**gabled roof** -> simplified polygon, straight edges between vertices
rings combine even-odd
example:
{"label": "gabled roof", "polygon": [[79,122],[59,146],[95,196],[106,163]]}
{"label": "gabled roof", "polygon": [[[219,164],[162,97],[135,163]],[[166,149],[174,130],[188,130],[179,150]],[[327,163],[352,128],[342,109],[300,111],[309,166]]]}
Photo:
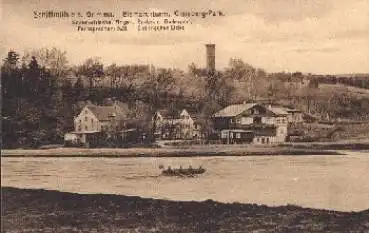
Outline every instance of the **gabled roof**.
{"label": "gabled roof", "polygon": [[264,107],[267,110],[271,112],[276,115],[288,115],[287,109],[282,107],[276,106],[272,106],[268,107],[262,104],[254,103],[246,103],[244,104],[236,104],[228,106],[227,107],[222,109],[214,114],[213,113],[213,117],[234,117],[239,115],[243,112],[257,105],[260,106]]}
{"label": "gabled roof", "polygon": [[277,115],[288,115],[288,113],[285,108],[281,107],[277,107],[273,106],[269,108],[267,108],[267,109]]}
{"label": "gabled roof", "polygon": [[180,115],[181,111],[172,111],[168,109],[163,109],[156,111],[161,114],[160,115],[164,118],[173,118],[175,119],[180,117]]}
{"label": "gabled roof", "polygon": [[164,118],[171,118],[176,119],[180,118],[181,113],[184,111],[186,111],[192,118],[192,114],[188,112],[188,110],[187,109],[183,109],[179,111],[173,110],[175,111],[168,109],[163,109],[158,111],[157,112]]}
{"label": "gabled roof", "polygon": [[123,119],[128,113],[128,106],[122,107],[125,105],[119,104],[121,105],[115,104],[111,106],[105,106],[93,105],[91,104],[86,106],[89,110],[91,110],[93,114],[97,117],[99,121],[104,121],[111,120],[113,116],[116,119]]}
{"label": "gabled roof", "polygon": [[236,104],[228,106],[213,114],[213,117],[232,117],[236,116],[249,109],[255,106],[257,104],[255,103],[247,103],[245,104]]}
{"label": "gabled roof", "polygon": [[284,109],[288,112],[303,112],[301,110],[294,108],[288,108],[290,107]]}

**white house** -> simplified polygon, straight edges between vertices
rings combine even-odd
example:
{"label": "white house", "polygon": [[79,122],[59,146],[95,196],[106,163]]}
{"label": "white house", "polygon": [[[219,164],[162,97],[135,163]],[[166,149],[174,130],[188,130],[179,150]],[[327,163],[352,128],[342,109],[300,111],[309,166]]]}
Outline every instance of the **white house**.
{"label": "white house", "polygon": [[156,113],[156,132],[155,130],[156,137],[163,139],[195,139],[200,137],[201,135],[200,125],[197,120],[195,116],[190,114],[185,108],[181,111],[175,111],[161,110]]}
{"label": "white house", "polygon": [[288,133],[288,113],[283,108],[276,106],[257,104],[259,103],[246,103],[242,104],[237,104],[228,106],[212,115],[215,129],[220,133],[220,138],[226,143],[253,143],[257,144],[278,143],[285,141]]}
{"label": "white house", "polygon": [[74,131],[69,133],[65,134],[65,141],[77,141],[81,143],[88,143],[87,136],[94,134],[101,132],[105,132],[109,133],[118,130],[123,125],[128,113],[128,107],[124,104],[120,104],[116,103],[110,106],[104,106],[89,104],[82,108],[80,112],[74,119]]}

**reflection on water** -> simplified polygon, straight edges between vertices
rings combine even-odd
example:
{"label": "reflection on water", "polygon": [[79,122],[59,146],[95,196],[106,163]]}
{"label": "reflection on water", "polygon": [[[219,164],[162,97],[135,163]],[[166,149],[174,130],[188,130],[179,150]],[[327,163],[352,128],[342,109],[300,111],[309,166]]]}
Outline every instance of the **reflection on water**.
{"label": "reflection on water", "polygon": [[[202,200],[211,199],[226,202],[232,202],[257,203],[271,205],[297,204],[306,207],[356,211],[369,208],[369,156],[359,154],[347,156],[289,156],[237,157],[163,158],[2,158],[2,186],[9,186],[25,188],[41,188],[83,193],[109,193],[179,200]],[[206,173],[194,178],[164,177],[160,175],[159,165],[176,167],[201,166],[207,169]]]}

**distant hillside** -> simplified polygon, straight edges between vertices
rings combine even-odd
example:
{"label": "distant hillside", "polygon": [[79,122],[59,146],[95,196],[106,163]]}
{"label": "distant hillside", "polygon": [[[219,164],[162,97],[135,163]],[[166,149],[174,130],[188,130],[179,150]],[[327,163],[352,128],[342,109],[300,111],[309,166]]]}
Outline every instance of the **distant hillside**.
{"label": "distant hillside", "polygon": [[369,78],[369,73],[355,73],[351,74],[339,74],[334,76],[339,77],[351,77],[349,78],[354,77],[364,77]]}

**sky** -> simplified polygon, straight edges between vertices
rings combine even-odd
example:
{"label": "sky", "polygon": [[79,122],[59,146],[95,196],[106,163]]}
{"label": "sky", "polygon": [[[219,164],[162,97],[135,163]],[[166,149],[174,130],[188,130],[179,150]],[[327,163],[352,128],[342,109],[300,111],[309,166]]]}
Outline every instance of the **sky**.
{"label": "sky", "polygon": [[[56,47],[67,52],[69,64],[81,64],[85,59],[98,56],[106,66],[112,63],[123,64],[150,64],[162,67],[186,69],[192,61],[200,67],[206,67],[205,44],[216,43],[216,68],[221,69],[227,66],[230,58],[239,58],[252,65],[270,72],[296,72],[328,74],[369,73],[369,0],[235,0],[231,1],[221,0],[189,0],[185,1],[169,0],[109,0],[105,1],[89,0],[0,0],[0,57],[5,57],[10,48],[22,54],[33,49]],[[220,17],[190,18],[191,24],[186,26],[185,31],[153,32],[140,32],[134,29],[123,32],[78,32],[72,24],[70,18],[58,19],[34,19],[34,11],[46,11],[44,10],[94,12],[98,11],[113,12],[118,18],[122,11],[156,11],[172,13],[176,10],[183,11],[196,11],[221,10],[225,15]],[[176,17],[177,20],[187,19],[182,17]]]}

